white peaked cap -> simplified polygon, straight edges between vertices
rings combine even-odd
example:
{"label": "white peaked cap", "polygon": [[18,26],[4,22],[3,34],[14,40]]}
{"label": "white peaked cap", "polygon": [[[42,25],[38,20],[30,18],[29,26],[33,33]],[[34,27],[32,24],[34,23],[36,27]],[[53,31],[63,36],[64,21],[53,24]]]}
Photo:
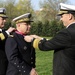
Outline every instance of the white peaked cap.
{"label": "white peaked cap", "polygon": [[71,10],[75,11],[75,6],[74,5],[70,5],[62,3],[60,3],[60,9],[65,10]]}
{"label": "white peaked cap", "polygon": [[4,8],[0,8],[0,17],[8,18],[6,15],[6,9]]}
{"label": "white peaked cap", "polygon": [[75,14],[75,6],[74,5],[70,5],[62,3],[60,3],[59,6],[59,11],[57,15],[60,16],[63,14],[72,13],[70,14]]}
{"label": "white peaked cap", "polygon": [[27,14],[24,14],[13,19],[12,22],[14,22],[20,19],[25,18],[30,18],[31,16],[31,14],[29,13],[25,13]]}

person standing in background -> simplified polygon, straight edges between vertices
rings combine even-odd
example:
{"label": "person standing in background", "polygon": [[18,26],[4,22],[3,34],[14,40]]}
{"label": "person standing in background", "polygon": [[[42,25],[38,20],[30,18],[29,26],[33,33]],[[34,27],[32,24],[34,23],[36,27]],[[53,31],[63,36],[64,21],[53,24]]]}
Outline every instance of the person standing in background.
{"label": "person standing in background", "polygon": [[5,52],[5,42],[7,38],[10,34],[15,28],[10,27],[9,29],[5,31],[4,29],[3,31],[3,29],[5,25],[6,20],[8,17],[6,15],[6,9],[4,8],[0,8],[0,75],[6,75],[6,71],[8,63]]}

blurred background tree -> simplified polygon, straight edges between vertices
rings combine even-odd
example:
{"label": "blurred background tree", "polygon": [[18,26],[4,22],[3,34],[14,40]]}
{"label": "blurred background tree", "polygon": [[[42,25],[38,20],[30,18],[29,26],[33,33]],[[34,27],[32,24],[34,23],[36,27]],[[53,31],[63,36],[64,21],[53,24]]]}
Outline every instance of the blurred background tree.
{"label": "blurred background tree", "polygon": [[[12,26],[12,19],[20,15],[27,13],[31,13],[33,17],[31,18],[35,21],[32,23],[31,33],[32,35],[32,33],[35,34],[42,36],[54,36],[59,30],[63,28],[63,27],[62,23],[58,20],[56,20],[56,16],[58,12],[59,8],[59,3],[64,2],[62,3],[66,3],[69,1],[67,0],[44,0],[42,1],[40,0],[39,5],[40,3],[40,9],[35,11],[33,8],[34,8],[31,3],[31,0],[0,0],[0,7],[5,7],[7,11],[7,14],[9,18],[8,19],[5,27],[6,29],[10,26]],[[14,24],[13,24],[14,26],[16,25]]]}
{"label": "blurred background tree", "polygon": [[[37,16],[36,14],[37,18],[38,19],[42,21],[46,21],[45,20],[51,21],[57,18],[56,17],[56,16],[59,9],[59,3],[62,3],[60,2],[65,3],[69,1],[67,0],[45,0],[42,2],[41,0],[39,4],[40,4],[40,8],[41,8],[39,13],[38,14]],[[38,16],[39,15],[41,16]]]}

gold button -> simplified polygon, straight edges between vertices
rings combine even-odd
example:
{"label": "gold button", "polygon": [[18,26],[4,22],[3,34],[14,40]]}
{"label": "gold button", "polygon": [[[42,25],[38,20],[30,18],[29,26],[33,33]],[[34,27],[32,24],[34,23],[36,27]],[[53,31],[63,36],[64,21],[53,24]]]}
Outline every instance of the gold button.
{"label": "gold button", "polygon": [[24,72],[25,72],[25,71],[24,70]]}
{"label": "gold button", "polygon": [[24,66],[21,67],[24,68]]}
{"label": "gold button", "polygon": [[20,69],[19,72],[21,71]]}
{"label": "gold button", "polygon": [[15,63],[14,63],[15,65],[17,64]]}
{"label": "gold button", "polygon": [[20,65],[16,66],[19,67],[19,66]]}
{"label": "gold button", "polygon": [[24,50],[28,49],[26,48],[28,47],[24,46]]}
{"label": "gold button", "polygon": [[33,64],[33,62],[30,63]]}
{"label": "gold button", "polygon": [[31,59],[33,59],[32,56]]}

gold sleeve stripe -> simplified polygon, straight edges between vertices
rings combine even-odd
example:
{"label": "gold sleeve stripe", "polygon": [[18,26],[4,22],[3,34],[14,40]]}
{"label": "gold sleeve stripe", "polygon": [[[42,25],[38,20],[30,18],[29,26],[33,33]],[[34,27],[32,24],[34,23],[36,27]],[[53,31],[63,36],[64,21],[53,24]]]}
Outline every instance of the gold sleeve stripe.
{"label": "gold sleeve stripe", "polygon": [[3,33],[0,33],[0,39],[3,40],[5,39],[5,35],[4,37]]}
{"label": "gold sleeve stripe", "polygon": [[35,39],[33,42],[33,46],[34,48],[38,48],[39,49],[38,45],[40,40],[41,39]]}

